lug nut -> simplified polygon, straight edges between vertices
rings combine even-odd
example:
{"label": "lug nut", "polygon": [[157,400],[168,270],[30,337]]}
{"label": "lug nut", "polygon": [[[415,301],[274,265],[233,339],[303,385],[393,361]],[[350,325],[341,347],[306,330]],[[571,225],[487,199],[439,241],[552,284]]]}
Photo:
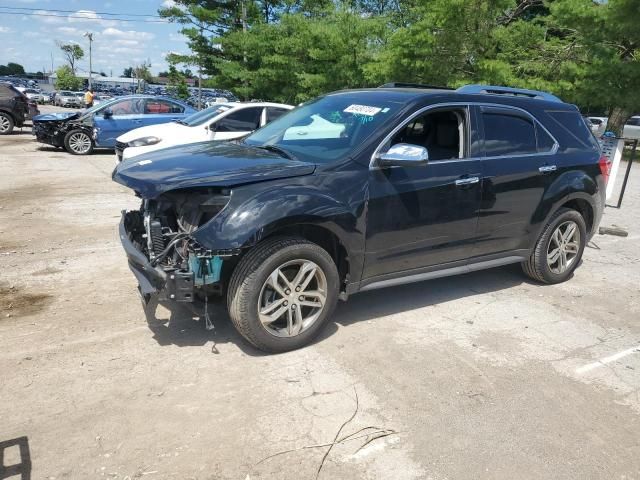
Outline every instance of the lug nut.
{"label": "lug nut", "polygon": [[292,304],[292,307],[291,307],[294,311],[296,308],[296,304]]}
{"label": "lug nut", "polygon": [[284,301],[284,306],[287,306],[288,305],[288,301]]}
{"label": "lug nut", "polygon": [[288,295],[292,292],[291,291],[290,289],[286,289],[285,292],[286,295]]}
{"label": "lug nut", "polygon": [[299,301],[302,301],[300,302],[304,301],[305,297],[304,296],[300,296],[299,299]]}
{"label": "lug nut", "polygon": [[295,290],[297,292],[301,291],[300,290],[300,287],[296,287]]}

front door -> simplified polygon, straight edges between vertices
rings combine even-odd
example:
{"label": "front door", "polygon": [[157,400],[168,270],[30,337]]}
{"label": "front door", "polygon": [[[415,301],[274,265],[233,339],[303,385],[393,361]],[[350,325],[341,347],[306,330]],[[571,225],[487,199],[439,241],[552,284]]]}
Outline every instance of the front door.
{"label": "front door", "polygon": [[[94,122],[98,131],[97,146],[111,148],[115,147],[116,138],[126,132],[144,126],[142,119],[144,115],[144,108],[145,98],[129,98],[110,104],[104,109],[97,111],[94,115]],[[108,109],[111,113],[111,116],[104,117],[104,111]]]}
{"label": "front door", "polygon": [[397,142],[427,147],[429,159],[427,166],[371,168],[369,181],[370,195],[367,220],[366,255],[363,279],[402,272],[409,274],[411,270],[465,260],[472,250],[475,236],[481,184],[480,160],[476,158],[477,138],[475,124],[468,107],[456,107],[429,110],[410,119],[381,149],[382,153]]}
{"label": "front door", "polygon": [[540,206],[546,190],[554,181],[560,173],[555,161],[556,141],[530,114],[518,109],[502,106],[478,106],[484,140],[484,157],[482,161],[483,186],[477,233],[478,237],[474,251],[474,255],[500,254],[529,248],[536,209]]}

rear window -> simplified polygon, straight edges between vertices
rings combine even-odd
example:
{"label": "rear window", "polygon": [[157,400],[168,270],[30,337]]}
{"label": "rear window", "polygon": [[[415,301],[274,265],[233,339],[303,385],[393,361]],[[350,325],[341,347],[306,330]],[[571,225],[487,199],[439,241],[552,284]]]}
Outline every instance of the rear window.
{"label": "rear window", "polygon": [[582,119],[581,115],[576,111],[545,111],[554,123],[547,125],[559,141],[562,149],[573,148],[595,150],[599,149],[599,145],[592,132]]}
{"label": "rear window", "polygon": [[537,153],[536,136],[535,127],[532,122],[520,116],[484,112],[483,116],[485,136],[485,153],[487,157],[519,155]]}

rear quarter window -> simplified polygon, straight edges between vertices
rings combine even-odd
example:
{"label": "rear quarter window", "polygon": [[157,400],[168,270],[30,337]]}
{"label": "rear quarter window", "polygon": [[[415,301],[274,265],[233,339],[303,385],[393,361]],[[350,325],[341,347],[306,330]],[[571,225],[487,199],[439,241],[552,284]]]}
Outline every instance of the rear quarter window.
{"label": "rear quarter window", "polygon": [[561,150],[572,149],[578,149],[599,150],[598,143],[590,129],[586,125],[581,116],[577,111],[568,111],[545,111],[550,120],[545,125],[559,141]]}

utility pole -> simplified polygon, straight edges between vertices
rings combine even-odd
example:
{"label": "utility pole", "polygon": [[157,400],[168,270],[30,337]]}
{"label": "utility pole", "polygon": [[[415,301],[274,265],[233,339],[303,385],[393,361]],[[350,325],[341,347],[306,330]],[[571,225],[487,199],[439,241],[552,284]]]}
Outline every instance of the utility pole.
{"label": "utility pole", "polygon": [[[198,109],[202,108],[202,66],[201,56],[202,55],[198,56],[198,65],[199,69],[198,74]],[[200,35],[203,36],[203,28],[201,25],[200,31]]]}
{"label": "utility pole", "polygon": [[88,87],[91,91],[92,87],[92,49],[93,33],[89,32],[87,32],[83,35],[89,39],[89,72]]}

